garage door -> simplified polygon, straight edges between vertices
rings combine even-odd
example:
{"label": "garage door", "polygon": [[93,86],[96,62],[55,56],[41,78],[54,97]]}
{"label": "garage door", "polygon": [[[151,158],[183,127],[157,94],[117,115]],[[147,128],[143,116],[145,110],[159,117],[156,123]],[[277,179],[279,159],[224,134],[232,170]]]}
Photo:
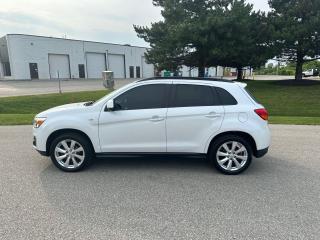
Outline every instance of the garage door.
{"label": "garage door", "polygon": [[147,78],[154,77],[154,65],[152,64],[147,64],[146,61],[145,57],[142,57],[142,76],[143,78]]}
{"label": "garage door", "polygon": [[109,70],[114,72],[114,78],[125,78],[125,56],[123,55],[108,54]]}
{"label": "garage door", "polygon": [[67,55],[53,54],[49,54],[49,63],[50,77],[51,79],[64,78],[70,78],[70,69],[69,56]]}
{"label": "garage door", "polygon": [[105,71],[106,69],[106,61],[105,54],[103,53],[87,53],[86,55],[87,73],[88,78],[102,78],[102,71]]}

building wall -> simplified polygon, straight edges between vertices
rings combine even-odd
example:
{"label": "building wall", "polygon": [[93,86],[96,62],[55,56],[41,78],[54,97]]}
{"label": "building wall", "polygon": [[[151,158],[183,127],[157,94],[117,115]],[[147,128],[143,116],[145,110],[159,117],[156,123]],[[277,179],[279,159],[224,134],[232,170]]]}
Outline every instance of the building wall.
{"label": "building wall", "polygon": [[[219,66],[218,67],[214,67],[206,68],[206,71],[204,72],[208,73],[208,77],[222,77],[223,75],[223,67]],[[192,68],[190,71],[190,68],[185,66],[183,66],[181,70],[182,74],[182,76],[187,77],[198,77],[198,68]]]}
{"label": "building wall", "polygon": [[38,63],[38,69],[39,79],[50,79],[48,55],[50,54],[63,54],[69,56],[70,64],[70,72],[71,78],[79,78],[78,64],[84,64],[87,70],[86,61],[86,53],[90,52],[93,53],[103,53],[106,57],[106,62],[108,66],[108,54],[119,54],[125,56],[125,67],[126,77],[129,78],[129,66],[139,66],[142,70],[142,63],[141,59],[146,51],[146,48],[112,44],[75,40],[44,37],[26,35],[12,34],[7,35],[11,67],[12,77],[15,79],[30,79],[30,74],[29,63]]}

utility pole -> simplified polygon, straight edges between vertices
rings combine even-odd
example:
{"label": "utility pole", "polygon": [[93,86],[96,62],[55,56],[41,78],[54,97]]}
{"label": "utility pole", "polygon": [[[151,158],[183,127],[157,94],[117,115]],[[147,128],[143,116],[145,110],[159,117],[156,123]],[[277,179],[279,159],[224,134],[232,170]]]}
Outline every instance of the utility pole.
{"label": "utility pole", "polygon": [[61,87],[61,80],[59,75],[59,71],[57,71],[58,81],[59,90],[59,94],[63,93],[62,92]]}

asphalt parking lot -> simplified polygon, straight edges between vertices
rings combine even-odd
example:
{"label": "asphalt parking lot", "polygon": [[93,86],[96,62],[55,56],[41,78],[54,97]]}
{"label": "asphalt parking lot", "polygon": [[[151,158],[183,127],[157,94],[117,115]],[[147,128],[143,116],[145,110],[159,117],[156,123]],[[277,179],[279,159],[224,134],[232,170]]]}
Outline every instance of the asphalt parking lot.
{"label": "asphalt parking lot", "polygon": [[[27,95],[32,95],[54,93],[59,93],[59,81],[55,80],[31,80],[11,81],[7,81],[0,81],[0,97],[18,96]],[[62,92],[92,91],[97,90],[101,90],[105,89],[102,83],[101,79],[72,79],[68,80],[61,80],[60,84]],[[119,88],[138,79],[115,79],[115,88]]]}
{"label": "asphalt parking lot", "polygon": [[0,127],[0,239],[159,239],[320,239],[320,126],[297,126],[271,125],[273,135],[271,151],[266,157],[254,161],[250,168],[244,174],[236,176],[224,176],[209,168],[204,160],[191,158],[179,159],[170,158],[162,159],[133,158],[97,160],[91,168],[85,171],[71,174],[59,171],[45,158],[37,154],[31,147],[31,126]]}
{"label": "asphalt parking lot", "polygon": [[[12,80],[5,80],[7,81],[0,80],[0,97],[18,96],[27,95],[32,95],[54,93],[59,93],[59,81],[55,80],[22,80],[18,81]],[[67,79],[61,81],[61,86],[62,92],[92,91],[97,90],[101,90],[105,89],[102,84],[102,79]],[[248,79],[261,80],[282,80],[293,79],[295,76],[285,76],[263,75],[257,75],[253,77],[248,77]],[[115,79],[115,88],[117,89],[138,79]],[[232,80],[235,77],[224,77],[224,79]],[[312,80],[319,80],[319,77],[312,78],[306,78]]]}

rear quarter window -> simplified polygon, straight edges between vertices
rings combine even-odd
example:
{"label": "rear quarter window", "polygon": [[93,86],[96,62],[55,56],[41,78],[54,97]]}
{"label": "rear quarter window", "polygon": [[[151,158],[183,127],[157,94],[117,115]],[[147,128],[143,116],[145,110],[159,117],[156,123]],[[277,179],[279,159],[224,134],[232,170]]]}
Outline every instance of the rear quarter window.
{"label": "rear quarter window", "polygon": [[222,88],[216,87],[215,86],[215,91],[217,92],[221,105],[228,106],[233,105],[237,105],[238,103],[236,99],[226,90]]}

